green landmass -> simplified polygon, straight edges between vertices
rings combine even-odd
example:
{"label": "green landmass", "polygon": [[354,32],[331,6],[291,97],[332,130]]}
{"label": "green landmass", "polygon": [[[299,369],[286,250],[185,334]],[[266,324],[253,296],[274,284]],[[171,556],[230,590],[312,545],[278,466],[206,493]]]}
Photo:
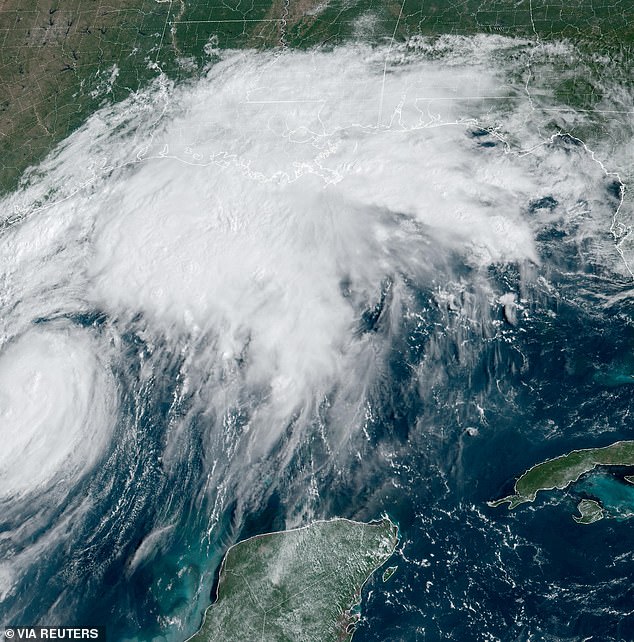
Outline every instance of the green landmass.
{"label": "green landmass", "polygon": [[398,566],[389,566],[384,572],[382,576],[382,580],[383,582],[387,582],[394,574],[398,568]]}
{"label": "green landmass", "polygon": [[341,519],[313,523],[308,527],[259,536],[243,541],[229,549],[221,565],[216,601],[206,610],[202,627],[188,642],[262,642],[342,642],[351,640],[357,619],[362,587],[372,574],[392,555],[398,542],[397,527],[387,518],[378,522],[362,523]]}
{"label": "green landmass", "polygon": [[601,520],[604,516],[604,511],[601,505],[597,501],[588,499],[582,499],[579,503],[577,507],[581,516],[573,516],[573,518],[577,523],[584,524],[589,524]]}
{"label": "green landmass", "polygon": [[489,505],[495,507],[505,503],[509,503],[509,511],[523,503],[534,501],[538,492],[546,490],[563,489],[575,482],[583,475],[591,471],[598,466],[634,466],[634,441],[620,441],[605,447],[580,450],[576,450],[564,455],[538,464],[527,471],[519,477],[515,484],[515,494],[490,502]]}
{"label": "green landmass", "polygon": [[[194,76],[213,58],[215,49],[330,46],[359,39],[371,42],[402,41],[413,36],[468,35],[480,33],[535,38],[542,41],[568,39],[598,56],[616,61],[630,80],[634,33],[634,4],[629,0],[580,0],[573,3],[548,0],[433,0],[421,3],[417,0],[254,0],[225,3],[195,0],[112,0],[106,4],[93,0],[0,0],[0,193],[14,189],[28,166],[33,166],[102,104],[118,101],[146,85],[161,72],[174,79]],[[605,64],[591,60],[583,65],[571,60],[570,70],[546,70],[547,78],[533,77],[554,89],[557,100],[574,108],[592,109],[601,99],[601,82]]]}

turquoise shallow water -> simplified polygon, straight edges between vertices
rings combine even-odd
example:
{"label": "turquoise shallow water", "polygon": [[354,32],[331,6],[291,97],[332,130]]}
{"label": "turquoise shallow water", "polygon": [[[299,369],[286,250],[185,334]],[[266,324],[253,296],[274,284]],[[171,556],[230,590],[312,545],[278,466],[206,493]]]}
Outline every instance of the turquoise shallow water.
{"label": "turquoise shallow water", "polygon": [[[513,512],[488,507],[486,501],[509,494],[517,476],[536,463],[572,450],[634,438],[632,388],[624,384],[621,355],[634,352],[634,324],[627,295],[632,283],[586,259],[585,248],[554,219],[538,236],[540,265],[495,264],[479,272],[451,252],[429,265],[429,275],[391,274],[369,296],[355,295],[342,280],[342,295],[355,312],[355,338],[375,347],[379,376],[366,384],[363,363],[351,374],[364,384],[364,405],[352,408],[336,387],[317,405],[298,440],[296,416],[274,433],[280,436],[265,455],[235,446],[247,434],[269,388],[243,379],[251,338],[244,337],[244,349],[230,375],[205,372],[189,387],[186,340],[168,338],[144,316],[125,321],[92,309],[78,315],[55,311],[32,322],[44,325],[65,323],[100,338],[116,337],[114,375],[121,396],[113,439],[98,466],[79,482],[63,505],[55,506],[45,494],[34,493],[29,504],[0,506],[0,534],[22,532],[21,540],[0,537],[0,558],[13,559],[50,535],[0,605],[0,616],[11,615],[11,625],[55,622],[107,626],[109,640],[182,640],[195,631],[210,600],[219,561],[230,545],[246,537],[333,515],[369,521],[387,513],[399,524],[402,546],[389,563],[399,569],[386,584],[378,572],[365,589],[356,641],[458,642],[598,639],[607,642],[634,640],[632,528],[624,521],[607,519],[587,527],[573,522],[574,501],[556,501],[547,494]],[[601,474],[582,482],[618,517],[626,516],[634,504],[634,488]],[[338,404],[355,420],[363,416],[359,432],[335,453],[321,434],[336,434],[342,427],[330,408]],[[233,384],[241,390],[235,405],[216,413],[206,397]],[[245,475],[255,471],[247,489],[211,472],[236,461]],[[523,300],[521,313],[504,309],[498,301],[510,292]],[[86,508],[72,524],[63,523],[64,510],[74,503]],[[558,207],[547,194],[535,194],[540,209]],[[196,348],[203,352],[214,337],[200,336]],[[38,530],[25,534],[19,529],[31,518]],[[563,141],[561,154],[574,153],[572,143]],[[605,184],[604,200],[612,198],[613,184]],[[61,526],[65,537],[53,539]],[[524,215],[534,216],[529,202]]]}
{"label": "turquoise shallow water", "polygon": [[608,516],[620,519],[628,519],[634,516],[634,486],[615,475],[605,472],[591,475],[580,483],[576,485],[575,490],[587,494],[592,497],[598,499],[605,509]]}

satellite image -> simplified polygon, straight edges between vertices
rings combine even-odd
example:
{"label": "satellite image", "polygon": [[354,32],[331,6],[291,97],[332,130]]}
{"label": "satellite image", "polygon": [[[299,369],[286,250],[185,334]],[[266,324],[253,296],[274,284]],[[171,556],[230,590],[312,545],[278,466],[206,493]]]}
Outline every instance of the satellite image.
{"label": "satellite image", "polygon": [[0,633],[6,639],[89,639],[113,642],[634,642],[634,234],[634,1],[622,0],[0,0]]}

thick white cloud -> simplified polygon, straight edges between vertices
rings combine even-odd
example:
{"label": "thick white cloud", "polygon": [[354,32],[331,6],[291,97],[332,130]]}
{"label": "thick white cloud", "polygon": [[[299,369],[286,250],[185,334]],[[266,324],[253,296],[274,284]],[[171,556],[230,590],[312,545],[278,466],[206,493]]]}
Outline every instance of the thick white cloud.
{"label": "thick white cloud", "polygon": [[[492,262],[541,262],[535,233],[551,222],[564,220],[576,238],[607,235],[615,205],[604,200],[605,170],[583,147],[539,137],[523,84],[507,81],[523,43],[495,38],[449,39],[390,51],[358,47],[281,54],[248,52],[229,53],[199,81],[175,87],[163,79],[126,101],[98,112],[31,175],[30,184],[3,200],[0,209],[8,217],[22,219],[3,232],[2,280],[0,370],[4,414],[12,417],[12,452],[22,453],[23,468],[0,456],[0,475],[6,494],[32,491],[66,467],[65,483],[72,485],[96,460],[111,436],[116,390],[107,368],[120,357],[115,339],[93,338],[61,321],[34,331],[31,321],[94,308],[107,313],[110,333],[124,332],[134,318],[143,318],[145,340],[182,355],[181,393],[207,421],[208,486],[215,491],[234,481],[248,487],[267,454],[282,434],[287,434],[287,455],[315,429],[333,452],[362,426],[367,388],[379,374],[387,339],[358,332],[361,313],[377,301],[385,278],[393,282],[390,316],[398,321],[406,282],[441,287],[465,266],[479,280]],[[164,466],[180,456],[179,440],[187,430],[187,417],[174,420],[167,437]],[[331,392],[329,426],[316,426],[315,410]],[[558,205],[529,211],[529,204],[546,196]],[[495,129],[495,136],[471,136],[482,123]],[[36,442],[53,453],[43,466]],[[232,413],[245,408],[246,424],[238,426]],[[28,414],[15,409],[33,399]]]}
{"label": "thick white cloud", "polygon": [[0,361],[0,422],[2,426],[2,447],[0,451],[0,498],[12,497],[64,478],[74,479],[93,464],[100,455],[115,422],[116,396],[112,384],[96,356],[95,346],[82,333],[56,332],[33,330],[4,349]]}
{"label": "thick white cloud", "polygon": [[[27,216],[6,235],[11,250],[1,269],[18,281],[10,292],[18,311],[7,323],[20,324],[52,310],[95,306],[123,319],[140,313],[167,335],[214,336],[201,352],[200,367],[223,372],[243,362],[242,385],[267,391],[258,411],[262,424],[254,439],[271,444],[294,413],[313,406],[332,386],[356,387],[355,365],[368,362],[370,343],[355,332],[360,306],[377,298],[382,279],[405,274],[425,282],[452,255],[474,268],[501,261],[539,261],[533,233],[546,219],[580,211],[605,176],[589,153],[546,142],[521,155],[500,144],[484,148],[469,132],[481,122],[494,123],[501,134],[486,138],[490,146],[504,137],[522,139],[517,114],[525,111],[526,96],[507,82],[499,48],[515,51],[523,43],[493,38],[443,40],[433,48],[425,44],[393,51],[386,65],[386,51],[355,47],[278,55],[249,52],[229,54],[200,81],[175,88],[163,80],[124,103],[99,112],[43,165],[32,186],[11,196],[3,205]],[[528,203],[547,195],[562,203],[557,212],[527,216]],[[347,282],[354,297],[343,296],[342,282]],[[598,216],[609,215],[596,197]],[[49,199],[43,210],[28,212]],[[6,327],[7,338],[19,330]],[[533,144],[534,131],[524,137]]]}

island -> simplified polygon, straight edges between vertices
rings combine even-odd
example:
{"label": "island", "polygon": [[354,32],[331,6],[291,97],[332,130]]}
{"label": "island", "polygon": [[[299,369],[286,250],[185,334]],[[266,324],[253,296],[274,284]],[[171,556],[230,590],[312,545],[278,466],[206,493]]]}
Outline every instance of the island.
{"label": "island", "polygon": [[531,468],[519,477],[516,482],[514,488],[515,493],[501,499],[488,502],[489,506],[495,507],[508,502],[510,510],[525,502],[531,502],[535,500],[537,493],[541,491],[558,489],[562,490],[578,480],[583,475],[600,466],[634,466],[634,441],[619,441],[604,447],[570,451],[570,453],[540,463]]}
{"label": "island", "polygon": [[362,588],[371,575],[391,557],[398,543],[398,528],[388,517],[376,522],[364,523],[337,518],[329,521],[319,521],[302,528],[256,536],[239,542],[228,550],[221,565],[215,602],[206,610],[201,628],[188,642],[292,642],[346,642],[352,639],[359,612]]}
{"label": "island", "polygon": [[597,501],[589,499],[581,499],[577,507],[581,516],[573,516],[573,518],[577,523],[584,524],[589,524],[601,520],[604,516],[604,511],[601,505]]}
{"label": "island", "polygon": [[384,572],[382,576],[382,582],[386,582],[391,578],[398,568],[398,566],[389,566]]}

